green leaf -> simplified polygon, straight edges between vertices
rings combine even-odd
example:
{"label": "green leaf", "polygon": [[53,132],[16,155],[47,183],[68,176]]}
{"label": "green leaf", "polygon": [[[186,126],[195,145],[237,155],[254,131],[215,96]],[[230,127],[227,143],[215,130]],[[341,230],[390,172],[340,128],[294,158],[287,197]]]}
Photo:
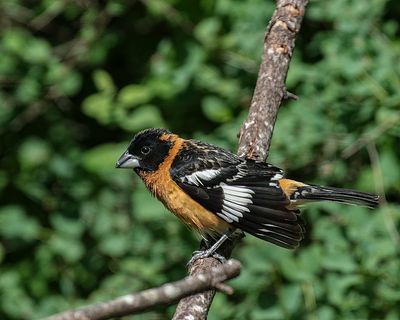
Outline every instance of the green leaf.
{"label": "green leaf", "polygon": [[153,222],[157,223],[161,221],[165,218],[168,213],[164,206],[152,196],[142,183],[139,183],[135,189],[135,191],[133,194],[133,208],[132,212],[135,217],[140,221],[147,222]]}
{"label": "green leaf", "polygon": [[4,238],[15,239],[20,239],[30,241],[38,239],[41,229],[39,224],[34,218],[28,217],[25,211],[21,206],[13,205],[1,207],[0,210],[0,233]]}
{"label": "green leaf", "polygon": [[219,19],[215,17],[210,17],[212,18],[205,19],[203,20],[195,27],[194,32],[195,37],[204,44],[207,45],[216,45],[216,38],[219,31],[221,27],[221,23]]}
{"label": "green leaf", "polygon": [[50,58],[51,54],[51,48],[48,42],[42,39],[32,39],[29,43],[29,54],[25,55],[26,60],[31,63],[36,64],[47,63]]}
{"label": "green leaf", "polygon": [[128,115],[120,109],[116,114],[116,121],[121,127],[127,131],[131,132],[135,132],[145,128],[154,127],[164,127],[164,123],[159,109],[152,105],[145,105],[135,109],[135,110]]}
{"label": "green leaf", "polygon": [[302,291],[299,285],[289,285],[284,287],[283,287],[281,291],[280,292],[280,302],[288,312],[292,314],[296,312],[296,311],[300,306],[302,298]]}
{"label": "green leaf", "polygon": [[129,85],[122,88],[119,92],[117,96],[117,101],[121,103],[125,107],[130,108],[142,104],[149,102],[152,97],[152,93],[149,87],[142,85]]}
{"label": "green leaf", "polygon": [[355,300],[350,299],[347,291],[350,287],[363,284],[363,280],[361,276],[356,274],[344,275],[329,274],[326,282],[328,294],[328,298],[331,303],[343,309],[345,309],[352,304]]}
{"label": "green leaf", "polygon": [[329,270],[333,270],[347,272],[351,272],[356,270],[357,266],[355,262],[353,257],[351,256],[351,252],[341,252],[336,251],[329,253],[322,257],[322,266],[327,269]]}
{"label": "green leaf", "polygon": [[261,310],[262,309],[250,310],[250,318],[256,320],[270,320],[281,319],[285,319],[285,315],[283,311],[280,307],[281,306],[274,306],[267,309]]}
{"label": "green leaf", "polygon": [[108,236],[103,238],[99,245],[100,250],[105,254],[116,257],[121,256],[125,253],[130,249],[130,241],[129,237],[125,234],[111,234]]}
{"label": "green leaf", "polygon": [[69,219],[60,214],[54,213],[51,217],[51,221],[54,229],[58,231],[59,234],[63,234],[67,237],[76,238],[80,237],[82,233],[84,230],[84,224],[79,220],[77,220]]}
{"label": "green leaf", "polygon": [[78,92],[82,85],[82,79],[80,74],[74,71],[69,70],[58,82],[57,86],[61,93],[67,96],[73,95],[74,94]]}
{"label": "green leaf", "polygon": [[30,103],[37,99],[40,95],[42,89],[40,84],[35,78],[28,76],[21,81],[17,87],[15,95],[16,99],[22,103]]}
{"label": "green leaf", "polygon": [[386,149],[381,153],[380,158],[380,167],[382,171],[382,176],[378,178],[380,178],[385,185],[386,189],[394,188],[399,191],[400,189],[400,171],[398,168],[399,163],[398,162],[398,151],[396,157],[396,151],[392,149]]}
{"label": "green leaf", "polygon": [[38,166],[48,163],[50,156],[50,149],[46,141],[35,137],[31,137],[33,138],[26,139],[19,148],[18,156],[20,164],[23,169],[31,169]]}
{"label": "green leaf", "polygon": [[336,314],[335,309],[329,306],[325,306],[325,305],[318,308],[318,310],[316,312],[316,319],[325,320],[332,320],[336,319],[335,314]]}
{"label": "green leaf", "polygon": [[93,148],[85,152],[82,158],[82,164],[86,170],[99,174],[103,174],[111,172],[115,172],[115,164],[119,157],[123,152],[126,149],[127,143],[123,143],[119,144],[103,144]]}
{"label": "green leaf", "polygon": [[202,104],[202,109],[207,118],[208,118],[213,121],[217,122],[221,122],[221,123],[229,121],[232,117],[232,115],[231,111],[224,102],[220,98],[213,96],[208,96],[203,99]]}
{"label": "green leaf", "polygon": [[2,39],[2,43],[5,49],[9,50],[17,54],[23,54],[25,49],[28,42],[29,36],[27,32],[21,28],[14,28],[12,29],[8,29],[4,34]]}
{"label": "green leaf", "polygon": [[111,96],[106,93],[100,93],[94,94],[89,96],[83,101],[82,106],[83,111],[88,115],[94,118],[98,121],[103,124],[107,124],[112,121],[111,114],[114,108],[113,104],[113,100],[112,96]]}
{"label": "green leaf", "polygon": [[[0,273],[0,292],[2,292],[1,300],[2,312],[7,314],[16,319],[26,319],[33,314],[35,309],[35,305],[33,299],[27,295],[27,293],[23,286],[21,276],[17,270],[8,270],[5,272]],[[15,301],[18,301],[18,308],[15,308]]]}
{"label": "green leaf", "polygon": [[110,75],[107,71],[103,70],[96,70],[93,74],[93,80],[98,91],[110,94],[114,93],[116,90],[114,83]]}
{"label": "green leaf", "polygon": [[73,238],[69,236],[59,235],[55,234],[48,242],[50,250],[54,253],[58,255],[68,263],[75,263],[79,261],[83,256],[85,252],[81,240]]}
{"label": "green leaf", "polygon": [[0,264],[2,263],[5,255],[5,250],[2,244],[0,242]]}

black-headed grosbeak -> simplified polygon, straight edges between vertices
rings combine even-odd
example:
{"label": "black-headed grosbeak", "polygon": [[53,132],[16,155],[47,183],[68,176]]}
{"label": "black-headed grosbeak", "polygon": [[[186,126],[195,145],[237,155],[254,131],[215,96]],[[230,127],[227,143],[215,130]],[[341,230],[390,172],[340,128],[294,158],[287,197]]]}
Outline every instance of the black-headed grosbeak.
{"label": "black-headed grosbeak", "polygon": [[132,168],[142,179],[149,190],[171,211],[188,226],[196,230],[205,238],[221,236],[219,244],[198,257],[203,257],[213,254],[216,249],[236,228],[266,241],[285,248],[296,248],[303,238],[304,226],[297,206],[305,202],[325,200],[374,207],[378,206],[379,196],[358,191],[306,184],[285,178],[282,170],[270,164],[244,159],[222,148],[196,140],[186,140],[164,129],[148,129],[138,133],[129,144],[128,148],[116,163],[116,168]]}

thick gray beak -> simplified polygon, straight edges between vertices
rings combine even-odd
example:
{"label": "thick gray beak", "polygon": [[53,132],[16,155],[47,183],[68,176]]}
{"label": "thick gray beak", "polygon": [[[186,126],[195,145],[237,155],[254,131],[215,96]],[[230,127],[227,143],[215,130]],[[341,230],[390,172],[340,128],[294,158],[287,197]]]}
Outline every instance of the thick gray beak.
{"label": "thick gray beak", "polygon": [[139,160],[134,156],[133,156],[126,151],[125,153],[121,155],[121,156],[116,163],[116,168],[134,168],[139,167]]}

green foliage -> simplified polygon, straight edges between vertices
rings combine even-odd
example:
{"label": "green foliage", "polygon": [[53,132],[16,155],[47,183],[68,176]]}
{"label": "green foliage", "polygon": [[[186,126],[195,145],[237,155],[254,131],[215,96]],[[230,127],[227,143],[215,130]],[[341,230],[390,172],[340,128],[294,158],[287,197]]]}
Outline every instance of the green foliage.
{"label": "green foliage", "polygon": [[[140,2],[113,0],[87,5],[83,2],[10,0],[1,2],[0,47],[0,319],[33,319],[65,309],[158,285],[185,276],[185,263],[199,240],[175,219],[160,203],[153,199],[133,173],[114,169],[114,163],[136,131],[148,127],[166,127],[184,136],[202,139],[234,150],[237,142],[236,135],[247,112],[256,78],[266,23],[274,8],[274,2],[221,0],[192,2],[155,0]],[[286,169],[288,176],[304,181],[384,193],[388,203],[375,211],[332,204],[311,205],[302,212],[308,223],[307,238],[300,249],[292,253],[248,236],[233,254],[243,262],[243,274],[232,282],[236,293],[230,297],[218,294],[210,312],[210,319],[400,319],[400,235],[400,141],[399,12],[397,2],[388,0],[358,1],[310,1],[287,79],[288,88],[299,96],[300,100],[284,103],[276,125],[269,161]],[[141,315],[138,319],[168,318],[174,310],[170,307]]]}

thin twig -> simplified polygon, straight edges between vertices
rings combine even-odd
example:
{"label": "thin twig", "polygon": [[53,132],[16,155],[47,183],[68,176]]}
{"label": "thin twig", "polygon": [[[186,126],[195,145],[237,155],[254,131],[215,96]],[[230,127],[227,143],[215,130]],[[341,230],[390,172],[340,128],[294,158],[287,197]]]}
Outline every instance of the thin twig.
{"label": "thin twig", "polygon": [[236,260],[230,260],[225,263],[192,276],[189,276],[181,280],[175,282],[164,284],[163,286],[146,290],[138,293],[125,295],[112,300],[96,304],[89,305],[75,310],[68,311],[51,316],[45,320],[101,320],[139,313],[160,305],[169,305],[187,296],[212,289],[221,289],[229,293],[233,290],[228,286],[222,284],[222,282],[238,276],[240,272],[241,264]]}
{"label": "thin twig", "polygon": [[[267,158],[275,122],[282,99],[298,97],[286,91],[285,81],[295,42],[295,38],[299,30],[308,0],[277,0],[277,7],[268,26],[264,40],[264,49],[256,86],[247,119],[241,127],[238,151],[239,156],[263,162]],[[181,300],[177,308],[173,319],[206,319],[211,304],[216,290],[209,290]],[[215,258],[197,259],[189,269],[189,274],[194,275],[220,263]],[[219,253],[229,258],[236,242],[234,238],[234,241],[224,243]]]}

